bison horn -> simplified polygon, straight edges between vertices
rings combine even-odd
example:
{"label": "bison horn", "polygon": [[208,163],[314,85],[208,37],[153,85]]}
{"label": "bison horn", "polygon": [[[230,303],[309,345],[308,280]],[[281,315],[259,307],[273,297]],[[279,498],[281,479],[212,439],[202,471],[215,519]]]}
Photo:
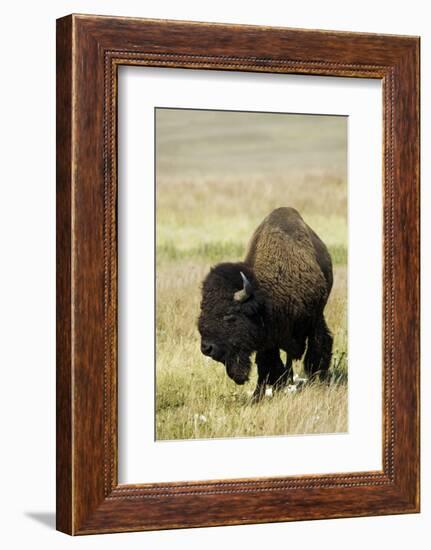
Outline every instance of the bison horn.
{"label": "bison horn", "polygon": [[246,300],[250,297],[252,293],[252,289],[251,284],[247,278],[242,271],[240,273],[242,278],[243,284],[243,288],[235,293],[234,296],[234,300],[241,302],[245,301]]}

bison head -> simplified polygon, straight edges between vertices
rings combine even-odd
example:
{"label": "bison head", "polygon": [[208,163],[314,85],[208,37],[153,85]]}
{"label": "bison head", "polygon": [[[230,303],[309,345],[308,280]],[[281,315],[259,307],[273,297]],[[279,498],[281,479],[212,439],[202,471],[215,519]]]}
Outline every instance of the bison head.
{"label": "bison head", "polygon": [[203,283],[201,309],[198,326],[201,337],[201,350],[203,354],[225,365],[228,376],[238,384],[244,384],[248,379],[251,366],[250,357],[251,353],[259,348],[259,343],[263,339],[265,310],[267,306],[264,294],[261,290],[251,268],[242,263],[223,263],[212,268]]}

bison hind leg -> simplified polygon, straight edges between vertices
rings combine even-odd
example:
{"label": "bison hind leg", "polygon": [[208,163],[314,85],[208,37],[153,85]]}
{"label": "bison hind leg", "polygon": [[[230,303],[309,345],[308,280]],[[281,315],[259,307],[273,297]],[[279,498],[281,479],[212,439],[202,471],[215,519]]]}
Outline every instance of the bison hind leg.
{"label": "bison hind leg", "polygon": [[333,337],[322,314],[322,316],[316,324],[313,331],[308,338],[307,351],[304,360],[304,370],[309,378],[319,376],[321,381],[326,381],[332,355]]}

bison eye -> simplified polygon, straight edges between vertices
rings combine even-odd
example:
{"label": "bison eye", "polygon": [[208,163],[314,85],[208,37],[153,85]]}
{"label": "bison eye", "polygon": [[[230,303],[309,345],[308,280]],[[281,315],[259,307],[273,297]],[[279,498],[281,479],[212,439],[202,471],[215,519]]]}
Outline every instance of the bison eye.
{"label": "bison eye", "polygon": [[223,317],[223,320],[228,323],[234,323],[236,320],[236,316],[232,314],[230,314]]}

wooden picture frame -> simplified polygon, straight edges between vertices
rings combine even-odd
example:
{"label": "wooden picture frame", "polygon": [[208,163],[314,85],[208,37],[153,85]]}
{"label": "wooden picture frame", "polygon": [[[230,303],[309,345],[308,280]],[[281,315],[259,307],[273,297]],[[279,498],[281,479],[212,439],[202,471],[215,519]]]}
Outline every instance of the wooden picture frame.
{"label": "wooden picture frame", "polygon": [[[419,512],[419,38],[415,37],[124,18],[72,15],[57,20],[57,529],[69,534],[82,534],[406,513]],[[383,332],[383,471],[198,482],[118,485],[117,466],[117,263],[116,207],[117,187],[117,70],[119,65],[170,67],[380,79],[383,85],[383,195],[384,199]]]}

